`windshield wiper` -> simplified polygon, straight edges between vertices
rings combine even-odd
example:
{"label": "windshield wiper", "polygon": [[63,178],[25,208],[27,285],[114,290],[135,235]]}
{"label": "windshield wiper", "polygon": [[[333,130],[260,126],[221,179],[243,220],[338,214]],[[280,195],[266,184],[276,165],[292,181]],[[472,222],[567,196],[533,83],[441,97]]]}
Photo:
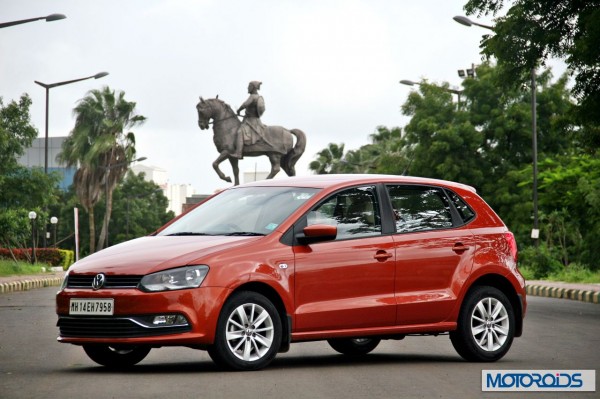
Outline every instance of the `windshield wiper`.
{"label": "windshield wiper", "polygon": [[229,236],[263,236],[266,234],[254,232],[233,232],[231,233],[226,233],[222,235]]}
{"label": "windshield wiper", "polygon": [[208,236],[212,235],[212,234],[196,232],[178,232],[176,233],[169,234],[166,236]]}

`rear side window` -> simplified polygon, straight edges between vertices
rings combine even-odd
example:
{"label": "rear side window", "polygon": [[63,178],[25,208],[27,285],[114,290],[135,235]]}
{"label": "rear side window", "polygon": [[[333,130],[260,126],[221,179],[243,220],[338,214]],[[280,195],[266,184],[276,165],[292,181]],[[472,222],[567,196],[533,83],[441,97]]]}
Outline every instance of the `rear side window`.
{"label": "rear side window", "polygon": [[408,232],[414,232],[448,228],[453,227],[452,216],[447,198],[444,192],[440,189],[432,187],[420,186],[398,185],[391,185],[387,187],[389,195],[396,217],[396,230],[401,233]]}
{"label": "rear side window", "polygon": [[467,205],[465,201],[456,194],[454,192],[448,191],[450,198],[459,214],[462,219],[463,223],[467,223],[475,218],[475,214],[473,210]]}

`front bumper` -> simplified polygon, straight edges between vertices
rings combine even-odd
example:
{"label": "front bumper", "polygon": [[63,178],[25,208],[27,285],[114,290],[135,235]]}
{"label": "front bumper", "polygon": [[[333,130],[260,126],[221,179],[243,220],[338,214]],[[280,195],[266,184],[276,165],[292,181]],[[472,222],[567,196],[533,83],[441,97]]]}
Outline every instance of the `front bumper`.
{"label": "front bumper", "polygon": [[[133,288],[123,289],[103,289],[99,290],[67,288],[57,294],[56,301],[56,309],[58,316],[59,342],[77,344],[103,343],[116,344],[138,344],[162,346],[179,345],[207,345],[213,343],[219,312],[230,290],[219,287],[201,287],[192,289],[148,293]],[[68,315],[71,298],[87,299],[110,298],[114,299],[114,314],[110,316],[81,316]],[[186,320],[172,325],[153,325],[152,320],[156,315],[171,315],[182,316],[181,320]]]}

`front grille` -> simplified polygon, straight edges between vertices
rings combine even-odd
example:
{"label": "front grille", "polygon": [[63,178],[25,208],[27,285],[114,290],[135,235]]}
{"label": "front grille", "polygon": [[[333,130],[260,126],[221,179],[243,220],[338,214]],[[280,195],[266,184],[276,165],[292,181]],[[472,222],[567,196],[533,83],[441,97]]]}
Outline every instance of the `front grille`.
{"label": "front grille", "polygon": [[[143,276],[129,275],[106,275],[106,280],[104,286],[101,288],[107,289],[136,288]],[[96,274],[91,275],[68,275],[67,280],[67,288],[92,289],[92,282]]]}
{"label": "front grille", "polygon": [[122,317],[59,317],[57,325],[59,328],[61,337],[78,338],[130,338],[156,336],[180,333],[191,331],[191,325],[184,325],[154,328],[146,327],[134,322],[132,318]]}

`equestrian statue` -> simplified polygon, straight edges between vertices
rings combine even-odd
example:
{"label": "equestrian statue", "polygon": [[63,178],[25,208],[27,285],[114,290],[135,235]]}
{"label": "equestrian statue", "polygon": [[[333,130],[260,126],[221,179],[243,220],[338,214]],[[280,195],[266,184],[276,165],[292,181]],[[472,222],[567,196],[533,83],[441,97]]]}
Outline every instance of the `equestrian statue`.
{"label": "equestrian statue", "polygon": [[[239,172],[238,161],[245,156],[251,157],[265,155],[269,158],[271,165],[271,170],[266,179],[272,179],[282,168],[288,176],[295,176],[295,164],[303,153],[306,145],[306,136],[300,129],[289,130],[280,126],[265,126],[260,119],[265,110],[264,98],[257,93],[262,82],[252,81],[248,87],[249,98],[238,108],[237,113],[227,104],[217,97],[205,100],[201,97],[196,107],[198,114],[198,124],[201,130],[208,129],[212,118],[213,130],[213,140],[219,155],[212,165],[219,177],[223,180],[231,183],[231,178],[220,171],[219,164],[228,159],[232,167],[235,185],[239,185]],[[242,120],[238,120],[242,110],[246,110]],[[296,137],[295,144],[292,136]]]}

